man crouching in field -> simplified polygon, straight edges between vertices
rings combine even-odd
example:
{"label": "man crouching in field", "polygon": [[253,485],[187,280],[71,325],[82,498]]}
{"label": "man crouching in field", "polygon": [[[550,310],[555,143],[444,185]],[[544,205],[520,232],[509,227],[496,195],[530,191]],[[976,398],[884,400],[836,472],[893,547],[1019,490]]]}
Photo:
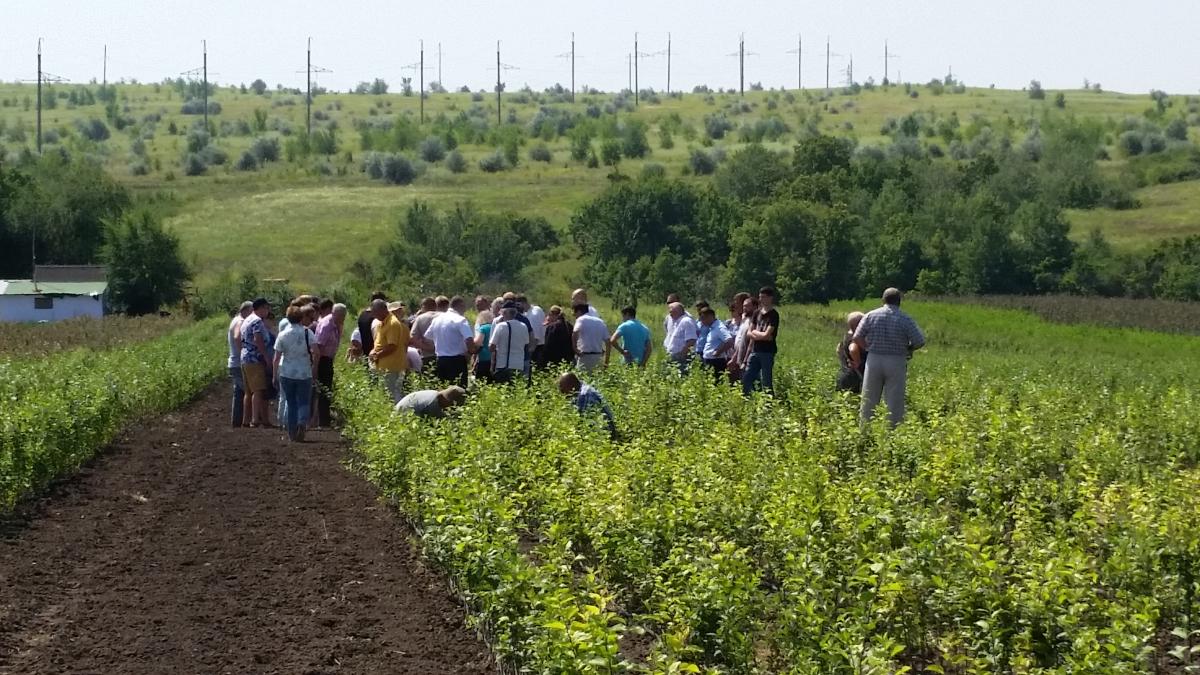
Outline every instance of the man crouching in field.
{"label": "man crouching in field", "polygon": [[887,405],[892,426],[898,426],[904,419],[907,364],[913,352],[925,346],[925,336],[912,318],[900,310],[902,295],[898,289],[888,288],[883,295],[884,306],[865,314],[854,333],[854,341],[867,355],[860,415],[864,425],[871,420],[882,395]]}

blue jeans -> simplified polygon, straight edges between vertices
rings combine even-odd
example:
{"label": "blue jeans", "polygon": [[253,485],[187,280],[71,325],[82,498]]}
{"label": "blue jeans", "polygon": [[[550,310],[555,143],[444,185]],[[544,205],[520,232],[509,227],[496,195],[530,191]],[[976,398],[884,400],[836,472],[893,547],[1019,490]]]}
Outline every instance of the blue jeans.
{"label": "blue jeans", "polygon": [[244,388],[242,372],[240,366],[229,367],[229,374],[233,387],[231,418],[231,424],[236,427],[241,425],[243,421],[243,414],[244,410],[243,406]]}
{"label": "blue jeans", "polygon": [[770,394],[773,390],[773,367],[776,354],[767,352],[752,352],[742,379],[743,394],[749,396],[754,389],[756,383],[761,380],[762,389]]}
{"label": "blue jeans", "polygon": [[280,377],[279,379],[282,391],[282,399],[286,400],[286,427],[289,438],[295,439],[298,431],[301,427],[307,425],[309,417],[312,388],[312,378],[296,379]]}

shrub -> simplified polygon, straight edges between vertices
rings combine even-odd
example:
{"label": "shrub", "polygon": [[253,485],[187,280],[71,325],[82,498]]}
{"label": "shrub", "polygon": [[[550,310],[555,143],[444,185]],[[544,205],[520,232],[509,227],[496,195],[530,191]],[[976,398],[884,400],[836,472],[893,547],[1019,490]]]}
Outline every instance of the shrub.
{"label": "shrub", "polygon": [[666,168],[661,164],[651,162],[644,165],[641,170],[640,177],[643,180],[648,180],[665,178],[666,174]]}
{"label": "shrub", "polygon": [[142,176],[150,174],[150,168],[144,159],[136,159],[130,163],[129,168],[130,174],[134,176]]}
{"label": "shrub", "polygon": [[673,137],[669,130],[663,128],[660,132],[660,148],[666,150],[672,149],[674,146],[674,142]]}
{"label": "shrub", "polygon": [[280,156],[280,145],[277,138],[260,137],[255,139],[251,146],[249,151],[254,157],[257,164],[278,161]]}
{"label": "shrub", "polygon": [[418,149],[419,155],[424,161],[431,163],[435,163],[443,160],[446,156],[446,148],[442,138],[435,136],[430,136],[423,140],[420,144]]}
{"label": "shrub", "polygon": [[412,161],[406,156],[399,154],[388,154],[383,161],[383,177],[385,181],[399,185],[406,185],[412,183],[417,176],[417,170]]}
{"label": "shrub", "polygon": [[622,144],[620,140],[616,139],[607,139],[601,145],[600,159],[607,166],[614,166],[618,164],[622,155]]}
{"label": "shrub", "polygon": [[544,162],[548,163],[552,161],[553,157],[552,151],[544,144],[539,144],[532,147],[529,152],[529,157],[531,161]]}
{"label": "shrub", "polygon": [[379,179],[383,178],[385,153],[371,152],[367,152],[364,158],[364,170],[370,179]]}
{"label": "shrub", "polygon": [[468,169],[468,163],[459,150],[453,150],[446,157],[445,165],[451,172],[456,174],[465,173]]}
{"label": "shrub", "polygon": [[1166,127],[1165,134],[1168,139],[1182,141],[1188,141],[1188,126],[1186,121],[1181,117],[1172,120]]}
{"label": "shrub", "polygon": [[225,164],[228,158],[227,153],[218,146],[210,143],[198,153],[205,161],[209,166],[217,166]]}
{"label": "shrub", "polygon": [[1030,99],[1037,100],[1045,100],[1045,92],[1039,80],[1032,80],[1028,89],[1028,95]]}
{"label": "shrub", "polygon": [[235,168],[240,171],[252,171],[257,170],[259,166],[259,162],[255,154],[252,150],[246,150],[241,155],[235,164]]}
{"label": "shrub", "polygon": [[479,166],[482,171],[489,173],[494,173],[506,170],[509,166],[503,152],[497,149],[495,152],[483,158],[479,162]]}
{"label": "shrub", "polygon": [[[205,101],[201,98],[194,98],[186,101],[181,107],[181,114],[190,115],[203,115],[205,110]],[[209,100],[208,103],[208,114],[213,115],[220,114],[221,110],[221,106],[218,102]]]}
{"label": "shrub", "polygon": [[692,173],[696,175],[710,175],[714,173],[717,167],[717,163],[713,157],[706,151],[699,149],[693,149],[690,154],[689,161],[689,167]]}
{"label": "shrub", "polygon": [[199,128],[194,128],[188,132],[186,140],[187,142],[187,151],[193,153],[198,152],[210,144],[211,137],[207,132]]}
{"label": "shrub", "polygon": [[[98,142],[106,140],[110,137],[110,131],[104,122],[96,118],[92,118],[86,121],[76,120],[76,126],[81,136],[90,140]],[[45,133],[42,138],[45,140]]]}
{"label": "shrub", "polygon": [[733,123],[723,114],[710,115],[706,116],[704,122],[706,135],[710,138],[716,140],[723,139],[726,133],[734,128]]}
{"label": "shrub", "polygon": [[203,158],[198,153],[190,152],[185,157],[183,167],[185,175],[192,176],[202,175],[206,171],[207,166]]}

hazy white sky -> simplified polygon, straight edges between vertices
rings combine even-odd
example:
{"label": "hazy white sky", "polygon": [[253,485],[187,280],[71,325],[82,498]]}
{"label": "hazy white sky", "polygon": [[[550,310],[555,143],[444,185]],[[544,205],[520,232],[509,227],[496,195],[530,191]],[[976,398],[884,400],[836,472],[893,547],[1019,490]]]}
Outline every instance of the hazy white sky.
{"label": "hazy white sky", "polygon": [[[690,90],[693,85],[737,87],[737,34],[746,34],[747,82],[761,81],[766,86],[796,86],[796,34],[804,34],[804,86],[823,86],[825,35],[832,40],[834,81],[853,53],[856,80],[882,79],[884,39],[899,56],[892,65],[906,80],[923,82],[952,70],[969,85],[1020,88],[1036,77],[1048,88],[1074,88],[1088,78],[1111,90],[1143,93],[1155,88],[1190,94],[1200,92],[1200,3],[1195,0],[912,0],[840,2],[765,0],[649,0],[485,2],[474,0],[420,3],[373,0],[255,2],[225,0],[0,0],[0,80],[34,78],[37,37],[44,37],[44,70],[79,83],[101,77],[103,45],[109,45],[109,79],[159,80],[201,65],[201,39],[208,40],[210,78],[221,83],[248,83],[259,77],[273,85],[303,86],[305,37],[313,36],[313,63],[335,71],[318,77],[319,83],[342,91],[356,82],[382,76],[396,87],[418,56],[418,39],[426,40],[426,81],[437,79],[437,44],[442,44],[445,85],[479,88],[494,84],[495,40],[501,40],[503,62],[519,67],[503,75],[510,91],[526,83],[538,89],[569,80],[569,61],[555,56],[569,50],[571,30],[577,34],[577,82],[611,90],[626,86],[634,32],[640,32],[640,52],[665,50],[668,30],[673,36],[672,88]],[[640,86],[664,89],[667,59],[654,55],[641,61]]]}

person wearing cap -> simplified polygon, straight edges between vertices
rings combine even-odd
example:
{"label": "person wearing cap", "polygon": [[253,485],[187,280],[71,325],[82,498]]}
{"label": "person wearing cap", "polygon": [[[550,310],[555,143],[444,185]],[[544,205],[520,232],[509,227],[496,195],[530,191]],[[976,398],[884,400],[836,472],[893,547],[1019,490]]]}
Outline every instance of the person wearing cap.
{"label": "person wearing cap", "polygon": [[558,387],[560,392],[565,395],[570,396],[579,414],[584,417],[599,413],[604,419],[611,438],[616,439],[615,422],[612,411],[595,388],[579,379],[575,373],[569,372],[562,375],[558,380]]}
{"label": "person wearing cap", "polygon": [[346,305],[326,300],[321,306],[329,305],[329,311],[318,320],[315,333],[319,354],[316,382],[318,386],[317,401],[315,408],[315,426],[320,429],[332,425],[331,405],[334,382],[335,358],[342,340],[344,323],[348,312]]}
{"label": "person wearing cap", "polygon": [[226,336],[229,347],[227,366],[233,389],[231,408],[231,425],[236,428],[243,425],[244,402],[245,390],[242,377],[241,362],[240,325],[253,311],[253,302],[247,301],[242,303],[239,309],[233,316],[227,328]]}
{"label": "person wearing cap", "polygon": [[[430,325],[426,333],[426,340],[432,343],[437,360],[436,373],[439,380],[457,383],[459,387],[466,388],[468,377],[468,358],[475,350],[474,335],[469,322],[463,315],[466,307],[465,301],[462,297],[457,296],[447,301],[446,309],[440,312]],[[443,305],[439,297],[439,308]]]}
{"label": "person wearing cap", "polygon": [[440,391],[436,390],[424,390],[413,392],[397,402],[394,408],[395,413],[413,415],[426,418],[442,418],[446,416],[446,410],[462,404],[466,398],[466,390],[455,385]]}
{"label": "person wearing cap", "polygon": [[525,374],[529,356],[532,332],[527,323],[518,320],[518,303],[514,301],[506,301],[502,306],[501,320],[496,324],[490,336],[489,345],[492,353],[493,379],[499,383],[510,383],[515,379]]}
{"label": "person wearing cap", "polygon": [[576,358],[576,368],[584,372],[591,372],[600,367],[607,361],[607,354],[611,347],[609,340],[610,335],[607,327],[603,320],[589,313],[590,306],[585,303],[578,303],[573,306],[575,321],[572,333],[572,343],[574,347]]}
{"label": "person wearing cap", "polygon": [[406,324],[396,316],[397,311],[402,314],[404,308],[401,303],[386,303],[382,300],[374,300],[371,306],[374,320],[378,321],[373,348],[368,358],[383,379],[386,388],[394,403],[403,398],[403,385],[408,368],[407,349],[409,341],[409,330]]}
{"label": "person wearing cap", "polygon": [[862,352],[867,354],[862,390],[860,417],[864,425],[872,419],[876,408],[882,396],[887,405],[891,426],[896,427],[905,417],[905,399],[908,361],[914,352],[925,346],[925,336],[914,320],[900,309],[902,294],[897,288],[888,288],[883,295],[883,306],[868,313],[862,318],[854,332],[854,341]]}
{"label": "person wearing cap", "polygon": [[347,351],[346,357],[347,363],[358,363],[363,356],[363,347],[361,331],[356,325],[350,337],[350,344]]}
{"label": "person wearing cap", "polygon": [[253,301],[251,314],[242,321],[239,331],[240,345],[240,361],[245,392],[243,399],[243,425],[251,427],[270,426],[267,402],[267,391],[270,385],[267,375],[267,328],[263,320],[271,313],[270,301],[260,297]]}

